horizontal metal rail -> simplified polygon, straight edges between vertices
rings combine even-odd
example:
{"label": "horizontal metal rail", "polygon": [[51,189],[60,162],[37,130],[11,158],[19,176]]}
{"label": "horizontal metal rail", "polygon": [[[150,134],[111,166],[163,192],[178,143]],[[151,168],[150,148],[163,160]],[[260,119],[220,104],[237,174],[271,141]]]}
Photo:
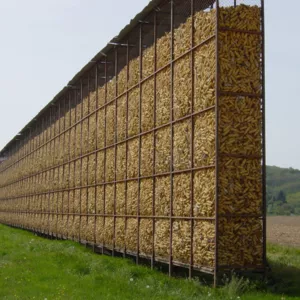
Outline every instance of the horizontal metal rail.
{"label": "horizontal metal rail", "polygon": [[262,94],[251,93],[239,92],[234,92],[224,91],[220,90],[220,96],[238,97],[242,97],[257,98],[261,99],[262,98]]}
{"label": "horizontal metal rail", "polygon": [[219,265],[219,269],[223,271],[232,271],[234,269],[236,272],[241,271],[254,271],[258,273],[261,272],[265,272],[265,268],[263,266],[259,267],[256,265],[246,265],[241,267],[240,265],[231,265],[233,266],[225,265]]}
{"label": "horizontal metal rail", "polygon": [[258,35],[262,35],[263,33],[262,31],[248,30],[238,29],[226,27],[219,27],[219,31],[224,32],[229,32],[227,31],[237,33],[251,34]]}
{"label": "horizontal metal rail", "polygon": [[[194,220],[203,220],[212,221],[216,219],[215,216],[209,217],[199,216],[201,217],[181,216],[173,216],[165,215],[167,216],[155,215],[150,216],[146,215],[137,214],[133,215],[115,214],[110,214],[88,213],[66,213],[62,212],[44,211],[36,211],[18,210],[14,211],[0,210],[0,212],[10,213],[19,214],[17,213],[26,214],[46,214],[61,216],[66,215],[71,216],[98,217],[107,217],[130,218],[135,218],[140,217],[146,219],[168,219],[173,218],[171,219]],[[264,217],[260,214],[218,214],[218,218],[238,218],[261,219]]]}
{"label": "horizontal metal rail", "polygon": [[[113,214],[101,214],[97,213],[93,214],[89,213],[67,213],[48,211],[50,212],[40,211],[37,212],[33,211],[10,211],[0,210],[0,212],[10,213],[19,214],[17,213],[26,214],[36,214],[51,215],[64,216],[64,215],[69,216],[73,216],[94,217],[109,217],[114,218],[112,217],[123,218],[135,218],[140,217],[146,219],[170,219],[170,216],[165,216],[157,215],[153,216],[145,215],[139,215],[135,214],[135,215]],[[179,216],[171,216],[172,219],[188,220],[192,219],[197,220],[204,220],[211,221],[215,220],[215,217],[199,217]]]}
{"label": "horizontal metal rail", "polygon": [[263,158],[262,155],[248,155],[236,153],[237,154],[229,153],[219,152],[220,157],[221,156],[225,156],[235,158],[241,158],[250,159],[257,160],[255,159],[259,160]]}

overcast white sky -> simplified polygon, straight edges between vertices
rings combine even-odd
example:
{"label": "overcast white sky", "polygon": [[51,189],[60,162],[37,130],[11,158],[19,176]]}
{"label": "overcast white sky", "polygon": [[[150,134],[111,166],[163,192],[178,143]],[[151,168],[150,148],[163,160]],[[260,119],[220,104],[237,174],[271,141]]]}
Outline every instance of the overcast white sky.
{"label": "overcast white sky", "polygon": [[[93,56],[100,50],[147,4],[150,0],[114,0],[110,1],[92,0],[8,0],[0,0],[0,105],[0,150],[44,107]],[[286,4],[284,12],[281,0],[265,0],[266,10],[266,81],[267,103],[267,164],[285,167],[292,167],[300,169],[300,140],[299,135],[300,123],[299,119],[300,111],[300,43],[299,39],[300,21],[299,15],[300,7],[300,1],[290,0]]]}

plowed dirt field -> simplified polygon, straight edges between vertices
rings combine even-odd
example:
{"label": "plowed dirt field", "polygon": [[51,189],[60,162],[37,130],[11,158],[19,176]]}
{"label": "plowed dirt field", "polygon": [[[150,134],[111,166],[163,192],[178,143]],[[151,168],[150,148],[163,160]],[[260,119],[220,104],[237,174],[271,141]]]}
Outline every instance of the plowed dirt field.
{"label": "plowed dirt field", "polygon": [[267,218],[267,240],[272,243],[283,245],[291,246],[300,247],[300,216],[272,216]]}

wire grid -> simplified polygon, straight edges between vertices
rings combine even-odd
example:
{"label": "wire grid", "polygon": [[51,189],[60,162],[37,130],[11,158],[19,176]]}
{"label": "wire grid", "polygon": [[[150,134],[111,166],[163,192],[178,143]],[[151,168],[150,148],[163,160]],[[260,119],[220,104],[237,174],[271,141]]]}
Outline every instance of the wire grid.
{"label": "wire grid", "polygon": [[[193,34],[194,26],[192,26],[192,36],[188,51],[181,56],[174,58],[174,30],[196,11],[213,8],[214,1],[190,1],[171,1],[160,6],[135,28],[124,41],[119,42],[115,49],[104,58],[75,86],[71,89],[44,115],[40,127],[37,122],[35,128],[30,128],[28,134],[23,143],[21,141],[9,152],[9,156],[17,155],[11,165],[3,168],[2,173],[7,169],[21,165],[22,161],[29,161],[30,156],[34,158],[46,147],[46,151],[54,152],[53,161],[43,170],[13,181],[8,185],[18,185],[23,182],[28,185],[38,185],[42,179],[49,181],[55,180],[55,172],[62,167],[61,177],[65,178],[65,171],[69,175],[67,187],[36,193],[30,193],[4,199],[12,201],[22,198],[27,204],[28,210],[15,212],[19,215],[26,214],[27,216],[44,215],[48,218],[46,229],[41,232],[54,236],[64,237],[100,245],[103,253],[109,248],[115,255],[116,227],[116,221],[120,218],[125,218],[125,233],[127,228],[128,219],[136,218],[138,227],[137,234],[137,250],[134,254],[138,264],[140,256],[145,257],[140,251],[140,220],[150,218],[152,225],[152,254],[145,256],[151,259],[151,267],[157,261],[167,262],[169,266],[169,273],[172,274],[173,265],[188,267],[190,278],[195,268],[193,258],[193,229],[195,220],[206,220],[214,222],[215,217],[193,217],[193,178],[195,171],[208,168],[216,168],[214,164],[195,169],[193,163],[193,133],[191,144],[191,165],[184,170],[175,171],[173,164],[173,149],[174,125],[190,118],[193,132],[194,117],[210,110],[214,111],[216,107],[210,107],[202,111],[194,111],[193,102],[189,113],[185,116],[175,120],[173,107],[174,103],[173,88],[174,65],[181,57],[189,55],[191,64],[194,63],[194,50],[214,38],[213,36],[199,45],[194,44]],[[152,78],[154,82],[154,91],[156,90],[157,74],[166,68],[170,68],[170,81],[171,87],[170,112],[169,121],[165,124],[156,126],[156,92],[153,96],[153,113],[154,127],[146,131],[142,131],[142,87]],[[145,176],[141,175],[141,149],[143,137],[149,134],[153,134],[153,144],[154,150],[156,143],[156,132],[164,128],[170,128],[170,167],[169,171],[158,174],[155,167],[156,151],[153,151],[153,163],[152,174]],[[181,219],[189,221],[191,230],[190,254],[189,263],[184,263],[173,261],[172,252],[173,221]],[[174,175],[183,173],[190,174],[191,194],[191,206],[190,215],[182,218],[173,215],[173,189]],[[170,216],[159,216],[155,214],[155,196],[156,182],[162,176],[170,179]],[[159,219],[168,220],[170,228],[169,255],[169,260],[161,259],[156,257],[154,239],[155,235],[156,223]],[[88,129],[86,133],[90,134],[89,126],[92,114],[96,116],[96,131],[100,130],[99,123],[104,122],[104,145],[100,147],[96,136],[95,148],[87,153],[83,153],[85,137],[83,133],[83,123],[87,123]],[[140,205],[141,181],[152,178],[152,216],[140,216]],[[129,121],[128,108],[131,93],[135,88],[139,88],[138,103],[138,129],[136,133],[130,136],[128,132]],[[166,33],[170,31],[170,58],[168,64],[158,69],[157,64],[157,50],[156,41]],[[138,140],[138,174],[132,178],[128,177],[128,147],[133,140]],[[136,215],[129,215],[126,210],[128,183],[136,182],[138,186],[138,194],[137,198],[138,206]],[[100,244],[97,240],[97,233],[98,219],[102,220],[103,227],[113,217],[113,230],[112,245],[106,245],[104,238]],[[79,234],[71,233],[67,230],[66,234],[57,235],[58,218],[62,219],[66,216],[68,225],[70,218],[79,218]],[[118,103],[123,96],[126,100],[126,134],[123,140],[118,140]],[[117,179],[117,162],[119,145],[126,145],[126,173],[124,179]],[[87,166],[92,155],[96,156],[95,165],[95,184],[89,184],[89,180],[82,177],[83,161],[86,157]],[[154,43],[154,65],[152,74],[143,75],[143,53]],[[116,189],[119,184],[125,184],[125,211],[123,215],[116,215]],[[130,62],[139,56],[139,72],[137,82],[130,86]],[[215,258],[215,268],[199,265],[197,269],[213,272],[217,278],[218,266],[217,257],[218,227],[216,223]],[[107,173],[106,163],[108,150],[113,150],[113,180],[106,180]],[[113,186],[113,197],[114,207],[112,213],[106,213],[106,188]],[[108,141],[109,136],[107,131],[108,111],[114,110],[112,115],[115,129],[112,143]],[[31,212],[32,196],[47,202],[48,210],[44,207],[44,211],[35,210]],[[54,160],[60,145],[69,143],[68,153],[58,165]],[[126,90],[121,94],[118,90],[118,76],[125,66],[126,70]],[[89,218],[93,219],[93,237],[89,239],[83,238],[80,229],[89,226]],[[99,187],[103,187],[103,214],[97,213],[97,191]],[[104,155],[103,172],[103,181],[100,185],[97,180],[99,166],[97,164],[100,154]],[[70,141],[72,128],[76,137],[74,145],[80,145],[78,155],[72,155]],[[80,210],[76,212],[69,207],[76,193],[79,193]],[[113,98],[108,99],[108,85],[114,77],[116,81]],[[79,169],[80,175],[78,185],[72,185],[71,178],[71,164],[73,164],[74,179]],[[91,92],[96,92],[96,109],[90,110],[90,98]],[[99,104],[99,91],[96,87],[104,87],[104,104]],[[75,123],[67,128],[66,123],[72,124],[72,113],[69,114],[69,121],[65,117],[62,124],[61,120],[68,112],[72,111],[75,118]],[[56,215],[56,224],[54,230],[50,228],[50,220]],[[58,196],[67,192],[67,197],[63,197],[61,208],[59,206]],[[90,201],[94,201],[94,210],[90,212],[86,211]],[[87,193],[85,209],[83,209],[82,196],[83,191]],[[90,189],[94,189],[94,200],[90,200],[89,195]],[[87,95],[87,113],[84,114],[84,100]],[[117,250],[127,255],[126,242],[124,248]],[[40,231],[40,227],[27,227],[25,228]],[[99,112],[103,112],[104,118],[100,118]],[[65,141],[66,133],[69,133],[68,141]],[[64,212],[64,200],[68,203]],[[22,151],[17,151],[22,144]],[[58,128],[53,124],[59,122]],[[90,176],[87,168],[86,176]],[[251,216],[256,218],[262,216]]]}
{"label": "wire grid", "polygon": [[[261,77],[261,90],[256,94],[239,93],[241,95],[231,93],[231,96],[235,96],[244,99],[244,97],[249,97],[254,99],[251,101],[259,101],[261,110],[262,120],[261,149],[261,155],[230,155],[233,157],[243,157],[247,159],[259,162],[261,166],[261,188],[262,200],[260,212],[258,215],[252,215],[250,214],[243,216],[243,222],[250,222],[254,220],[261,220],[262,225],[261,238],[263,250],[262,253],[262,261],[261,270],[265,270],[267,264],[266,255],[266,189],[265,178],[266,174],[265,149],[265,87],[264,77],[265,71],[264,46],[264,1],[254,0],[220,0],[218,4],[221,8],[227,8],[248,5],[254,7],[259,7],[261,12],[261,22],[259,31],[249,30],[239,30],[235,28],[226,28],[219,26],[218,31],[221,32],[230,32],[233,34],[238,34],[252,36],[261,36],[261,55],[260,59]],[[230,268],[230,265],[221,265],[218,259],[219,252],[216,252],[216,258],[217,268],[215,269],[215,273],[221,270]],[[226,93],[219,85],[218,89],[219,93],[219,97],[230,95],[230,93]],[[222,220],[229,218],[218,215],[218,223],[220,227]],[[219,232],[219,228],[217,228],[217,233]],[[221,74],[219,73],[219,79]]]}

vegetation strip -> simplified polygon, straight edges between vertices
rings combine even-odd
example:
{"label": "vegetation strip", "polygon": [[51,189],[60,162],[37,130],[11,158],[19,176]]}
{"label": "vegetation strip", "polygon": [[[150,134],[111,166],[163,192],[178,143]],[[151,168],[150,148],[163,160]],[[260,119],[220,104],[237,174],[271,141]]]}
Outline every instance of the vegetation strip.
{"label": "vegetation strip", "polygon": [[205,283],[203,278],[192,280],[188,280],[184,278],[171,278],[160,272],[141,266],[136,266],[133,262],[119,258],[114,258],[95,254],[90,250],[70,241],[52,241],[38,237],[29,232],[0,225],[0,299],[135,299],[268,299],[296,299],[300,294],[298,279],[300,275],[300,249],[272,245],[268,245],[268,256],[273,272],[272,278],[268,279],[267,283],[262,283],[235,278],[230,282],[224,279],[225,285],[217,289],[211,288],[209,283]]}

